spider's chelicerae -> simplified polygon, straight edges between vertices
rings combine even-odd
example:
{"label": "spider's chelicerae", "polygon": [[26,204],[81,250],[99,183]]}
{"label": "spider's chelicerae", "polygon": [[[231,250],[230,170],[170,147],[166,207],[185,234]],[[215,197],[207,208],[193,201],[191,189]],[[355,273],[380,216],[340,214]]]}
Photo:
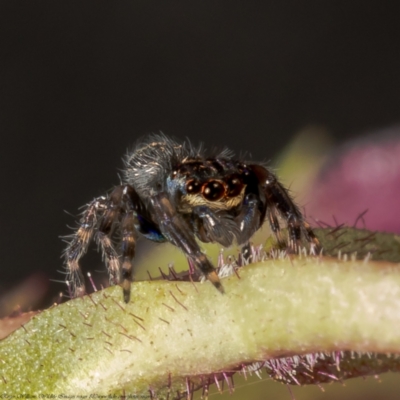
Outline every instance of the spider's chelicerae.
{"label": "spider's chelicerae", "polygon": [[[108,196],[96,198],[88,205],[82,216],[79,228],[68,245],[65,254],[69,275],[76,297],[85,293],[84,278],[79,266],[79,259],[84,254],[93,234],[103,251],[111,282],[122,284],[124,301],[129,303],[132,277],[132,262],[135,252],[135,245],[137,234],[158,242],[168,241],[182,250],[188,258],[213,284],[222,293],[223,289],[213,265],[200,249],[197,239],[203,242],[216,242],[226,247],[234,243],[246,246],[254,233],[268,220],[279,244],[284,247],[286,243],[281,232],[278,216],[286,220],[289,235],[288,246],[290,250],[297,251],[302,235],[310,244],[312,251],[319,246],[318,240],[287,191],[268,168],[261,164],[236,160],[228,149],[212,156],[206,156],[201,148],[195,148],[189,143],[180,144],[162,134],[155,134],[140,143],[125,159],[124,183],[114,188]],[[116,252],[111,235],[115,227],[119,228],[122,244],[120,257]]]}

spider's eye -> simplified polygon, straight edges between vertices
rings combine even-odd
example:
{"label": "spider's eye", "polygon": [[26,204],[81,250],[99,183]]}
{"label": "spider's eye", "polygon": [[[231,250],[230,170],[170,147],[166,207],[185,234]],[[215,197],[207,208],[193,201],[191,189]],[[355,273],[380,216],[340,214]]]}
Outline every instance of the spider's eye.
{"label": "spider's eye", "polygon": [[202,193],[205,199],[209,200],[210,201],[214,201],[218,200],[224,196],[225,192],[225,188],[222,182],[214,180],[211,180],[203,185],[202,188]]}
{"label": "spider's eye", "polygon": [[186,184],[186,192],[189,194],[196,194],[200,192],[201,188],[201,186],[199,182],[193,179],[191,180],[189,180]]}
{"label": "spider's eye", "polygon": [[238,196],[241,192],[244,186],[243,182],[239,175],[235,174],[234,174],[227,179],[228,193],[227,192],[228,197],[234,197]]}

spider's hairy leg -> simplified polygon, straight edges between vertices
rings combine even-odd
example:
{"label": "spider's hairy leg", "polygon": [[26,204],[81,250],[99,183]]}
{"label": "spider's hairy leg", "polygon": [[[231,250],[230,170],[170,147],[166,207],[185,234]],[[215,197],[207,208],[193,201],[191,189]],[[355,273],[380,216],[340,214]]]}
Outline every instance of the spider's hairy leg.
{"label": "spider's hairy leg", "polygon": [[308,224],[304,220],[304,218],[298,207],[292,199],[288,192],[278,180],[274,174],[265,168],[257,165],[252,165],[253,172],[255,172],[260,182],[262,182],[261,187],[264,192],[266,200],[268,218],[272,229],[277,238],[278,242],[282,242],[280,231],[279,223],[276,217],[276,209],[287,222],[289,234],[289,246],[290,250],[297,252],[301,243],[301,235],[303,234],[305,238],[310,244],[312,253],[318,250],[320,246],[319,241]]}
{"label": "spider's hairy leg", "polygon": [[213,285],[222,293],[224,293],[223,287],[214,268],[208,259],[202,252],[186,222],[175,210],[166,194],[162,192],[150,198],[151,203],[162,234],[172,243],[183,251],[187,257],[191,259],[194,263]]}
{"label": "spider's hairy leg", "polygon": [[321,250],[321,247],[320,242],[314,233],[311,227],[310,226],[307,222],[303,221],[303,223],[304,233],[308,241],[311,245],[311,249],[310,250],[312,254],[315,254]]}
{"label": "spider's hairy leg", "polygon": [[122,258],[123,260],[121,274],[121,278],[123,291],[123,295],[125,303],[128,303],[130,299],[133,265],[132,267],[132,260],[135,254],[135,231],[134,224],[136,217],[133,212],[129,212],[124,215],[122,222]]}
{"label": "spider's hairy leg", "polygon": [[120,264],[118,256],[110,237],[113,225],[115,221],[119,216],[121,212],[122,202],[125,186],[120,185],[115,188],[108,197],[106,204],[105,211],[101,219],[96,238],[101,247],[106,264],[109,272],[110,280],[111,284],[118,284],[119,280]]}
{"label": "spider's hairy leg", "polygon": [[271,180],[270,185],[266,187],[269,194],[270,200],[281,214],[287,221],[289,236],[289,248],[295,252],[297,252],[301,243],[301,234],[303,234],[306,239],[310,244],[312,253],[319,248],[319,242],[308,224],[304,221],[304,217],[283,186],[276,180]]}
{"label": "spider's hairy leg", "polygon": [[276,213],[276,208],[271,205],[270,205],[267,210],[267,215],[268,219],[271,229],[275,236],[278,243],[278,246],[283,248],[285,246],[285,242],[282,236],[281,228]]}
{"label": "spider's hairy leg", "polygon": [[106,203],[106,197],[100,197],[95,199],[90,203],[88,205],[81,218],[79,227],[75,234],[73,234],[72,238],[67,247],[64,254],[66,260],[68,273],[68,279],[71,283],[73,293],[75,297],[81,296],[85,294],[84,278],[79,265],[79,260],[86,252],[90,241],[92,237],[97,223],[97,219],[100,213],[104,210]]}
{"label": "spider's hairy leg", "polygon": [[160,242],[165,240],[157,228],[157,225],[152,221],[150,216],[146,212],[146,208],[135,189],[129,185],[122,186],[122,203],[124,214],[121,222],[122,244],[122,257],[121,280],[123,291],[123,296],[125,303],[129,303],[131,291],[131,283],[133,279],[133,267],[132,260],[135,256],[136,238],[136,234],[139,233],[150,240]]}

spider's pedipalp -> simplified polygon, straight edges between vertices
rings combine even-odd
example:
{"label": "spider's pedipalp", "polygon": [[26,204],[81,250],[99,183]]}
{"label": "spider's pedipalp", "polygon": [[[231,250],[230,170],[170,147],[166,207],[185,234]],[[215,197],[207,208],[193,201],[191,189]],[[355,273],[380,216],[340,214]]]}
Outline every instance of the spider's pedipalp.
{"label": "spider's pedipalp", "polygon": [[243,244],[247,242],[250,238],[260,227],[262,223],[262,214],[260,211],[260,201],[254,193],[250,193],[245,196],[243,203],[241,211],[235,219],[238,225],[239,229],[239,233],[237,236],[237,240],[238,244]]}
{"label": "spider's pedipalp", "polygon": [[224,292],[223,288],[213,266],[206,256],[202,252],[191,231],[190,225],[184,220],[171,203],[166,193],[161,193],[150,199],[156,219],[158,221],[161,233],[172,243],[183,251],[188,258],[194,262],[194,263],[200,270],[220,292]]}

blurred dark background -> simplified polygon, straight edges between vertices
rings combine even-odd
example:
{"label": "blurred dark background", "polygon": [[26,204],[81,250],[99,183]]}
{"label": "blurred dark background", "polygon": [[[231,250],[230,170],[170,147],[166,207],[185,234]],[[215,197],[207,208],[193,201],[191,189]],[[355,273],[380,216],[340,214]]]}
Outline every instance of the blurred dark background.
{"label": "blurred dark background", "polygon": [[[77,215],[79,207],[119,183],[118,169],[122,167],[121,158],[137,139],[147,133],[161,131],[181,139],[188,137],[194,142],[202,141],[209,147],[226,145],[238,152],[247,149],[258,160],[272,160],[302,128],[316,124],[326,128],[338,144],[350,138],[400,122],[399,6],[397,1],[268,1],[264,2],[206,1],[22,1],[0,1],[0,111],[2,195],[0,200],[1,244],[0,294],[4,294],[28,277],[39,286],[44,284],[43,277],[63,280],[61,255],[64,246],[58,236],[68,234],[76,219],[63,211]],[[48,291],[50,299],[66,286],[51,281]]]}

